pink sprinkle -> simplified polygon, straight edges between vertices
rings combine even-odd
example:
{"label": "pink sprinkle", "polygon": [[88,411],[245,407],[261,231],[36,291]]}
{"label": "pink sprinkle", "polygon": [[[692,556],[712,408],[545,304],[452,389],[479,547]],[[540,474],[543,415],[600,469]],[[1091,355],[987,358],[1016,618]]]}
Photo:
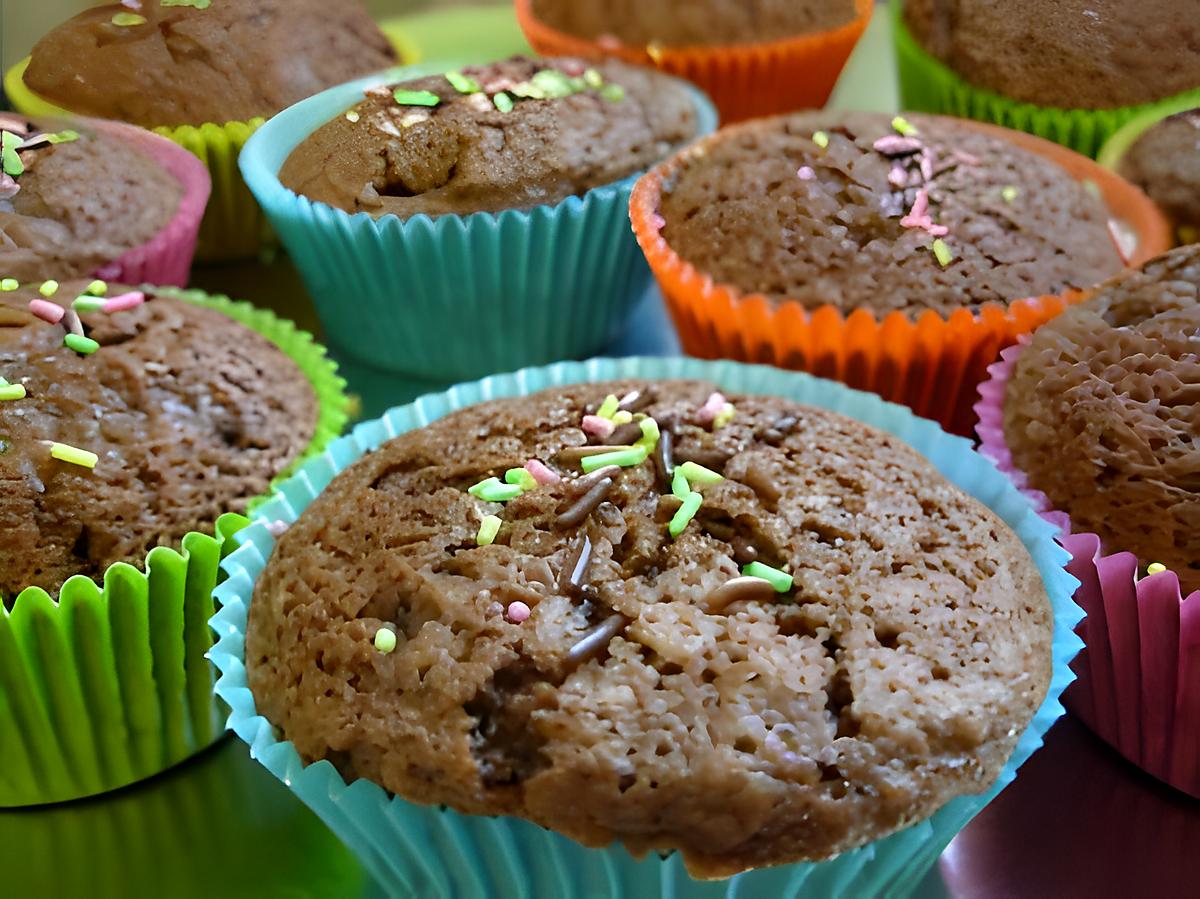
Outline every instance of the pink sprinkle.
{"label": "pink sprinkle", "polygon": [[933,179],[934,175],[933,166],[933,160],[927,151],[921,154],[919,158],[919,166],[922,177],[925,181],[929,181]]}
{"label": "pink sprinkle", "polygon": [[60,305],[40,299],[35,299],[30,301],[29,306],[29,311],[36,316],[51,324],[57,324],[62,320],[65,314],[65,309]]}
{"label": "pink sprinkle", "polygon": [[528,605],[521,601],[514,601],[508,606],[507,613],[507,617],[511,622],[519,624],[529,619],[531,611]]}
{"label": "pink sprinkle", "polygon": [[662,231],[665,227],[667,223],[665,218],[660,213],[654,213],[651,217],[651,223],[655,230]]}
{"label": "pink sprinkle", "polygon": [[615,429],[615,425],[613,421],[594,415],[584,415],[582,422],[582,429],[587,433],[603,438],[610,436]]}
{"label": "pink sprinkle", "polygon": [[874,150],[888,156],[894,156],[907,155],[921,150],[923,145],[920,141],[914,138],[895,135],[888,135],[877,139],[873,145]]}
{"label": "pink sprinkle", "polygon": [[613,51],[621,49],[622,44],[619,38],[611,34],[603,34],[598,37],[596,41],[598,47],[607,51]]}
{"label": "pink sprinkle", "polygon": [[711,423],[727,404],[727,400],[721,393],[717,392],[712,394],[698,413],[697,418],[702,423]]}
{"label": "pink sprinkle", "polygon": [[908,181],[908,174],[903,164],[897,162],[892,165],[888,178],[890,184],[897,187],[905,187]]}
{"label": "pink sprinkle", "polygon": [[550,469],[540,461],[536,459],[531,459],[524,466],[525,470],[528,471],[539,485],[544,486],[558,483],[562,480],[558,474]]}
{"label": "pink sprinkle", "polygon": [[802,166],[797,173],[798,177],[802,180],[813,180],[815,177],[815,172],[810,166]]}
{"label": "pink sprinkle", "polygon": [[126,7],[133,10],[140,10],[142,6],[141,0],[120,0],[121,4]]}
{"label": "pink sprinkle", "polygon": [[[923,188],[918,191],[912,208],[907,218],[916,219],[921,219],[926,217],[928,209],[928,191]],[[908,228],[914,225],[907,225],[903,219],[901,224]]]}
{"label": "pink sprinkle", "polygon": [[497,76],[485,81],[482,86],[486,94],[494,94],[510,90],[516,86],[517,82],[512,78],[501,76]]}
{"label": "pink sprinkle", "polygon": [[136,307],[144,302],[145,298],[144,294],[139,291],[134,291],[114,296],[106,300],[101,310],[106,313],[111,313],[128,310]]}
{"label": "pink sprinkle", "polygon": [[583,75],[587,67],[585,63],[580,60],[568,58],[566,59],[561,59],[558,64],[558,68],[563,72],[569,76],[578,77]]}
{"label": "pink sprinkle", "polygon": [[268,532],[277,539],[283,535],[288,530],[290,525],[286,522],[282,520],[275,520],[270,522],[266,525]]}
{"label": "pink sprinkle", "polygon": [[976,166],[980,165],[980,160],[974,155],[958,150],[953,150],[953,156],[961,163],[970,166]]}
{"label": "pink sprinkle", "polygon": [[5,173],[0,173],[0,200],[12,199],[20,190],[20,187],[14,178]]}
{"label": "pink sprinkle", "polygon": [[928,214],[928,191],[922,187],[918,192],[911,211],[900,220],[901,227],[921,229],[936,237],[944,236],[949,233],[949,228],[936,224]]}

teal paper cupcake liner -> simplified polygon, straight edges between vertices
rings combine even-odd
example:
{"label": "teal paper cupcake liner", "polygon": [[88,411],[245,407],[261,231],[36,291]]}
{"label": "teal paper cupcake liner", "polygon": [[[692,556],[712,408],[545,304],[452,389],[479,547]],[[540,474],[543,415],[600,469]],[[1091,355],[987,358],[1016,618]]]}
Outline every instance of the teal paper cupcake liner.
{"label": "teal paper cupcake liner", "polygon": [[1020,102],[972,85],[922,48],[904,22],[902,0],[893,0],[890,4],[902,107],[908,110],[971,118],[1038,135],[1095,158],[1105,142],[1127,122],[1137,116],[1158,108],[1183,103],[1200,107],[1200,87],[1151,104],[1103,109],[1061,109]]}
{"label": "teal paper cupcake liner", "polygon": [[[444,63],[397,68],[326,91],[289,108],[264,125],[247,143],[239,161],[245,178],[298,268],[315,303],[328,343],[340,356],[353,356],[367,368],[404,374],[416,379],[455,381],[524,366],[596,354],[615,338],[650,282],[650,273],[629,226],[628,205],[636,175],[551,206],[466,215],[373,218],[365,213],[350,214],[294,194],[276,176],[289,155],[311,133],[358,101],[366,87],[442,72],[454,66]],[[698,117],[698,136],[714,130],[717,115],[705,96],[691,86]]]}
{"label": "teal paper cupcake liner", "polygon": [[[363,424],[302,467],[256,515],[258,521],[239,535],[240,548],[222,563],[229,579],[216,591],[222,607],[211,623],[219,639],[210,656],[221,673],[216,692],[231,706],[229,725],[250,745],[252,754],[303,799],[358,855],[388,893],[425,899],[473,899],[485,897],[693,897],[701,899],[760,897],[909,895],[954,835],[1009,782],[1062,712],[1059,696],[1073,677],[1068,663],[1082,646],[1074,631],[1082,612],[1070,599],[1078,582],[1063,569],[1069,557],[1054,541],[1055,529],[1041,519],[1011,483],[962,439],[945,434],[937,426],[877,397],[804,374],[729,362],[634,358],[557,364],[462,385],[393,410],[380,419]],[[693,882],[678,856],[634,858],[617,845],[597,851],[518,819],[465,816],[448,810],[411,804],[364,779],[348,785],[328,761],[305,765],[295,749],[259,714],[246,681],[243,642],[249,601],[274,544],[265,521],[295,519],[342,469],[389,439],[466,406],[497,397],[528,394],[555,385],[624,378],[698,378],[711,380],[732,391],[778,395],[836,411],[889,431],[917,448],[947,477],[996,511],[1020,536],[1038,566],[1052,601],[1055,619],[1053,647],[1054,671],[1050,691],[995,784],[982,795],[955,798],[927,820],[829,861],[750,871],[726,881]]]}

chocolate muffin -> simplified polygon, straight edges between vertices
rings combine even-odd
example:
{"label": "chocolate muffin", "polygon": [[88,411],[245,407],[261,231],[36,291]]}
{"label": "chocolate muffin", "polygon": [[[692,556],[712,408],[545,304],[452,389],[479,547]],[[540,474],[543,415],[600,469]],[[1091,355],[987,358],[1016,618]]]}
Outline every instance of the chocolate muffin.
{"label": "chocolate muffin", "polygon": [[561,31],[588,39],[609,36],[632,46],[656,44],[667,47],[719,45],[770,42],[802,34],[833,29],[849,23],[856,15],[854,0],[760,0],[751,4],[740,0],[550,0],[533,0],[532,11],[538,19]]}
{"label": "chocolate muffin", "polygon": [[1143,189],[1170,218],[1182,243],[1193,243],[1200,240],[1200,108],[1172,115],[1148,129],[1137,139],[1121,158],[1118,168],[1120,174]]}
{"label": "chocolate muffin", "polygon": [[8,156],[0,182],[0,276],[24,281],[89,275],[128,251],[149,241],[174,218],[183,194],[183,185],[157,162],[120,137],[96,131],[82,124],[36,120],[0,113],[0,129],[16,154]]}
{"label": "chocolate muffin", "polygon": [[1009,0],[904,0],[904,19],[920,45],[971,84],[1016,100],[1049,107],[1100,109],[1143,104],[1200,86],[1200,26],[1194,3],[1182,0]]}
{"label": "chocolate muffin", "polygon": [[396,63],[394,52],[359,0],[223,0],[204,6],[145,0],[136,11],[115,3],[86,10],[50,32],[35,45],[23,81],[37,95],[75,113],[120,120],[149,127],[222,123],[270,116],[303,98],[335,85]]}
{"label": "chocolate muffin", "polygon": [[1004,435],[1015,464],[1033,488],[1045,493],[1053,508],[1070,514],[1074,531],[1097,533],[1109,553],[1132,551],[1144,564],[1159,562],[1178,573],[1186,595],[1200,586],[1200,363],[1200,246],[1182,247],[1104,285],[1089,299],[1038,330],[1018,361],[1005,393]]}
{"label": "chocolate muffin", "polygon": [[723,396],[699,382],[584,384],[480,405],[391,440],[340,474],[282,537],[255,589],[246,638],[247,677],[258,707],[309,762],[327,758],[348,781],[366,777],[413,802],[447,805],[464,813],[518,815],[594,847],[620,840],[633,852],[679,850],[693,876],[718,878],[754,866],[830,857],[922,819],[956,795],[987,790],[1044,697],[1051,671],[1052,613],[1035,565],[1014,533],[895,438],[840,416],[769,396]]}
{"label": "chocolate muffin", "polygon": [[391,213],[404,218],[421,213],[431,216],[525,208],[558,202],[649,168],[697,134],[696,107],[683,82],[656,72],[616,62],[596,63],[594,69],[574,59],[517,59],[371,89],[363,101],[313,133],[291,153],[280,173],[280,181],[294,192],[349,212],[364,211],[376,216]]}
{"label": "chocolate muffin", "polygon": [[1124,264],[1110,235],[1105,205],[1057,164],[960,120],[923,116],[895,119],[884,114],[813,112],[762,120],[723,132],[696,151],[687,151],[664,182],[661,201],[662,235],[675,253],[719,283],[778,302],[794,300],[813,310],[829,303],[845,313],[865,307],[880,317],[897,310],[913,316],[930,309],[942,314],[1090,286],[1119,271]]}
{"label": "chocolate muffin", "polygon": [[[177,543],[190,530],[210,530],[220,513],[240,510],[308,446],[317,427],[317,403],[309,383],[291,360],[268,340],[217,311],[163,296],[143,302],[128,288],[109,284],[103,298],[87,296],[88,281],[59,284],[0,285],[0,378],[8,379],[0,388],[0,527],[5,539],[0,564],[0,596],[9,599],[29,585],[55,591],[72,574],[98,577],[114,562],[140,563],[153,546]],[[74,312],[105,303],[109,310]]]}

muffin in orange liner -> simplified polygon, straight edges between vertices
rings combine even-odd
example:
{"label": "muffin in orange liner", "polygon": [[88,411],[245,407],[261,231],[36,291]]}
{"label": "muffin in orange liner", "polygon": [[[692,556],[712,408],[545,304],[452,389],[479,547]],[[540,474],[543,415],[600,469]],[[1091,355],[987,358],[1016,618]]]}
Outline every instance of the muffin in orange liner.
{"label": "muffin in orange liner", "polygon": [[635,46],[616,43],[604,43],[563,32],[535,18],[531,0],[514,0],[517,19],[532,47],[545,56],[615,57],[636,64],[651,65],[696,84],[715,102],[724,124],[804,108],[824,107],[848,58],[867,27],[874,9],[874,0],[855,0],[856,18],[839,28],[760,43],[679,47]]}
{"label": "muffin in orange liner", "polygon": [[[918,415],[938,421],[948,432],[971,435],[978,386],[1001,351],[1085,296],[1081,290],[985,305],[976,312],[965,307],[946,317],[931,309],[914,316],[896,310],[881,318],[865,307],[846,315],[830,304],[811,311],[797,301],[778,302],[759,294],[746,294],[732,285],[720,283],[679,256],[661,234],[660,204],[663,184],[678,173],[690,153],[700,153],[746,125],[714,134],[656,167],[637,183],[631,199],[631,218],[635,234],[667,302],[685,351],[692,356],[765,363],[831,378],[912,408]],[[962,120],[963,126],[1003,138],[1058,164],[1078,180],[1095,183],[1117,229],[1129,238],[1121,253],[1129,265],[1138,265],[1171,248],[1171,228],[1159,210],[1140,190],[1086,157],[1044,139],[983,123]]]}

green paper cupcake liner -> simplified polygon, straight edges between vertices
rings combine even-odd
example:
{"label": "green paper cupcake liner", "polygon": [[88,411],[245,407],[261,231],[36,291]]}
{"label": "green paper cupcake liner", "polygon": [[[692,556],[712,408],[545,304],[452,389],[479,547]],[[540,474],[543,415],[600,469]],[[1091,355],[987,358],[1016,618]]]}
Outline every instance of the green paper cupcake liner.
{"label": "green paper cupcake liner", "polygon": [[906,109],[975,119],[1034,134],[1053,141],[1095,158],[1105,142],[1131,118],[1159,108],[1182,102],[1195,106],[1200,105],[1200,88],[1149,104],[1105,109],[1061,109],[1020,102],[972,85],[923,49],[909,30],[904,20],[902,0],[894,0],[890,4],[902,107]]}
{"label": "green paper cupcake liner", "polygon": [[[1055,529],[1041,519],[1011,483],[963,439],[947,435],[934,424],[877,397],[804,374],[729,362],[637,358],[560,364],[485,379],[422,398],[359,427],[301,468],[255,516],[259,520],[236,537],[241,546],[222,563],[229,579],[216,591],[222,607],[211,624],[219,639],[210,655],[222,675],[215,689],[231,708],[229,724],[251,747],[251,754],[303,799],[357,854],[389,894],[427,899],[482,899],[486,897],[576,897],[728,899],[759,897],[909,895],[954,835],[1009,782],[1062,712],[1059,697],[1073,676],[1068,664],[1082,644],[1073,632],[1082,612],[1070,599],[1078,582],[1063,569],[1069,557],[1054,541]],[[555,385],[624,378],[702,378],[736,392],[777,395],[840,412],[891,432],[923,453],[944,475],[993,509],[1022,539],[1042,574],[1054,609],[1053,676],[1049,691],[996,783],[979,795],[955,798],[930,817],[895,834],[825,862],[754,870],[722,882],[690,880],[678,855],[636,860],[619,846],[593,850],[522,820],[470,816],[409,803],[364,779],[348,785],[328,762],[305,765],[297,752],[257,710],[245,676],[244,641],[248,604],[275,542],[264,522],[279,519],[293,522],[340,471],[387,440],[471,404],[498,397],[524,395]]]}
{"label": "green paper cupcake liner", "polygon": [[[0,607],[0,808],[58,802],[112,790],[160,772],[208,746],[220,736],[223,711],[212,692],[213,675],[205,656],[213,641],[206,624],[214,609],[211,597],[222,553],[232,549],[231,536],[247,522],[243,516],[225,515],[216,522],[215,537],[193,531],[182,538],[181,553],[167,547],[154,548],[147,556],[143,570],[125,563],[114,564],[104,572],[102,587],[83,575],[65,581],[56,601],[42,588],[29,587],[19,593],[9,608]],[[188,290],[160,288],[154,292],[218,310],[268,338],[292,359],[311,383],[319,405],[318,423],[308,450],[279,479],[326,446],[345,427],[347,402],[340,377],[320,346],[295,326],[247,303]]]}
{"label": "green paper cupcake liner", "polygon": [[[393,69],[316,95],[280,113],[255,134],[241,155],[242,172],[302,276],[316,306],[328,343],[341,356],[352,356],[366,367],[429,381],[455,381],[519,367],[598,353],[617,335],[650,282],[650,273],[629,226],[628,205],[636,175],[551,206],[458,216],[372,217],[365,213],[350,214],[292,193],[276,177],[287,156],[313,131],[357,102],[365,88],[452,69],[446,62]],[[700,92],[691,87],[701,135],[716,128],[716,112]]]}

